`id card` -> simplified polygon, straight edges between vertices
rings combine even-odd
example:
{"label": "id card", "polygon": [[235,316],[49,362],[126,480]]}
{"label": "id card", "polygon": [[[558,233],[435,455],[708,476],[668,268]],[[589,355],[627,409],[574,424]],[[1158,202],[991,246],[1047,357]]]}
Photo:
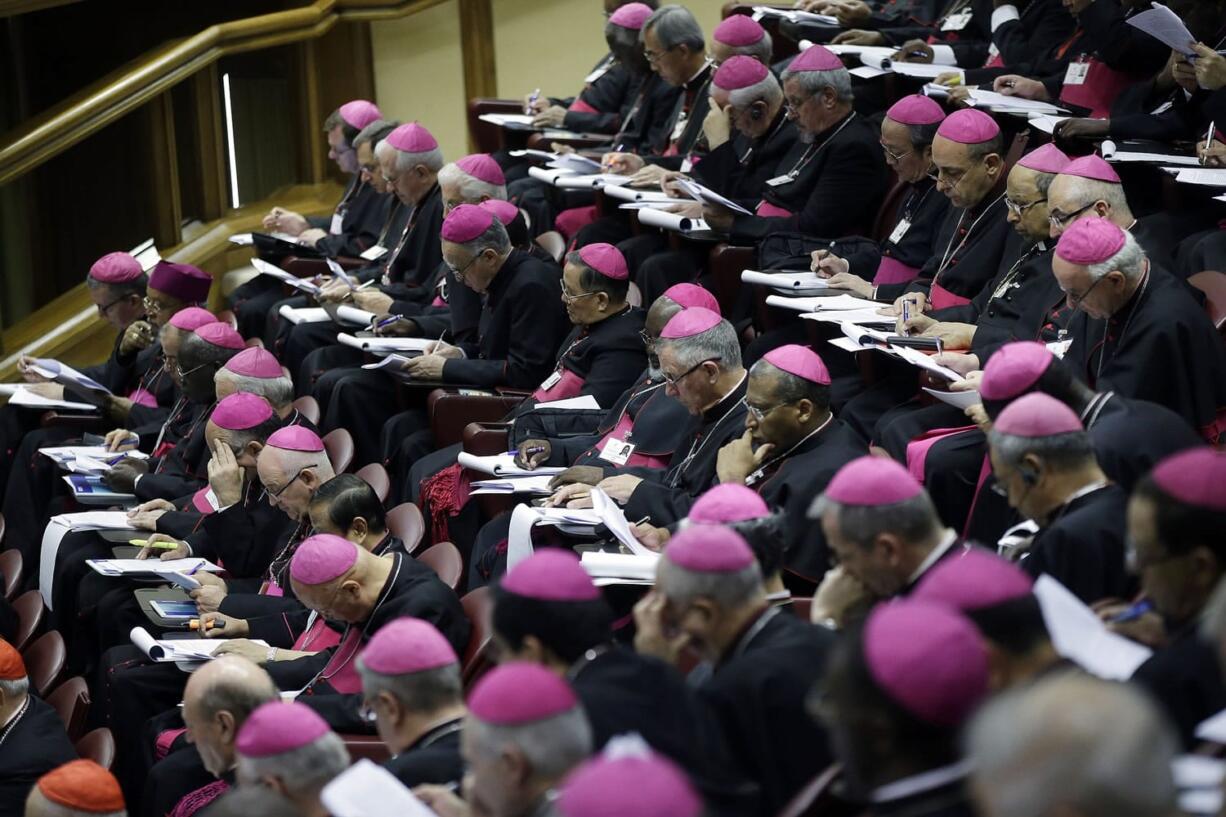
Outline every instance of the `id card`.
{"label": "id card", "polygon": [[683,112],[679,115],[678,119],[670,136],[670,142],[675,142],[679,140],[686,127],[688,119],[687,115]]}
{"label": "id card", "polygon": [[941,27],[941,31],[960,31],[966,28],[972,18],[973,12],[970,8],[959,11],[946,17],[942,22]]}
{"label": "id card", "polygon": [[905,235],[911,226],[911,221],[907,218],[903,218],[898,222],[888,238],[888,242],[897,244]]}
{"label": "id card", "polygon": [[360,257],[365,260],[370,261],[377,261],[387,254],[388,248],[377,244],[360,253]]}
{"label": "id card", "polygon": [[332,216],[329,231],[330,234],[337,235],[341,233],[344,216],[344,212],[335,212]]}
{"label": "id card", "polygon": [[610,439],[605,444],[601,452],[601,458],[615,465],[622,466],[626,465],[632,455],[636,447],[634,444],[624,440]]}
{"label": "id card", "polygon": [[551,375],[542,382],[539,388],[542,391],[547,392],[555,386],[561,381],[562,375],[560,371],[555,370]]}
{"label": "id card", "polygon": [[766,180],[766,184],[771,187],[777,187],[788,184],[794,181],[794,176],[787,174],[779,176]]}
{"label": "id card", "polygon": [[1073,62],[1068,65],[1064,79],[1064,85],[1083,85],[1086,81],[1090,66],[1089,62]]}

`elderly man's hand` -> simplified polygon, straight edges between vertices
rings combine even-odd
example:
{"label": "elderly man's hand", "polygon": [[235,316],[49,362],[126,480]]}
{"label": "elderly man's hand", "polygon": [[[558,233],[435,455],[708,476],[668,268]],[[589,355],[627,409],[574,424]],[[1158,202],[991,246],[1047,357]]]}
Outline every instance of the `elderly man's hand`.
{"label": "elderly man's hand", "polygon": [[208,482],[216,497],[219,507],[227,507],[241,503],[244,485],[244,473],[228,443],[216,439],[211,448],[212,455],[207,466]]}
{"label": "elderly man's hand", "polygon": [[1226,165],[1226,144],[1215,139],[1210,141],[1207,148],[1203,142],[1197,142],[1197,154],[1201,164],[1207,167],[1221,167]]}
{"label": "elderly man's hand", "polygon": [[632,187],[652,187],[660,185],[669,172],[666,168],[656,165],[645,164],[636,171],[630,175],[630,179],[628,185]]}
{"label": "elderly man's hand", "polygon": [[1059,139],[1068,141],[1079,140],[1088,141],[1104,138],[1109,135],[1110,125],[1110,119],[1076,118],[1070,118],[1057,123],[1054,129],[1054,135]]}
{"label": "elderly man's hand", "polygon": [[[202,611],[200,619],[200,634],[206,638],[244,639],[250,634],[249,624],[247,620],[230,616],[221,616],[214,610],[206,612]],[[202,590],[192,591],[192,597],[197,599],[197,595]],[[228,646],[219,647],[217,651],[226,650]],[[261,655],[257,661],[262,661],[266,656]],[[266,648],[261,647],[260,649],[266,652]],[[217,623],[224,620],[224,624]]]}
{"label": "elderly man's hand", "polygon": [[309,222],[300,214],[275,206],[263,220],[263,227],[267,230],[284,233],[293,236],[297,236],[310,228]]}
{"label": "elderly man's hand", "polygon": [[872,9],[863,0],[844,0],[831,5],[829,13],[834,15],[838,19],[839,25],[845,28],[851,28],[869,23],[872,16]]}
{"label": "elderly man's hand", "polygon": [[719,205],[704,203],[703,208],[703,218],[712,230],[725,233],[730,232],[733,226],[736,214],[731,210]]}
{"label": "elderly man's hand", "polygon": [[546,439],[534,438],[526,440],[519,445],[516,451],[515,462],[517,466],[526,470],[533,470],[547,462],[551,454],[551,443]]}
{"label": "elderly man's hand", "polygon": [[872,594],[864,584],[841,565],[827,571],[816,591],[810,610],[810,620],[816,624],[823,624],[832,620],[839,629],[846,625],[848,612],[867,605],[872,598]]}
{"label": "elderly man's hand", "polygon": [[129,355],[148,347],[157,339],[157,332],[149,322],[144,320],[138,320],[130,324],[125,330],[120,343],[120,355]]}
{"label": "elderly man's hand", "polygon": [[567,109],[557,105],[553,105],[539,111],[535,114],[532,123],[534,127],[541,128],[556,128],[562,125],[567,113]]}
{"label": "elderly man's hand", "polygon": [[834,37],[831,42],[835,44],[877,46],[885,45],[885,39],[879,32],[860,29],[851,29],[842,32]]}
{"label": "elderly man's hand", "polygon": [[891,59],[897,62],[906,62],[930,64],[934,61],[935,53],[933,47],[922,40],[914,39],[906,42],[895,52]]}
{"label": "elderly man's hand", "polygon": [[[155,533],[146,538],[146,546],[142,547],[136,558],[141,560],[148,559],[166,560],[190,557],[190,549],[187,543],[165,534]],[[164,544],[171,544],[175,546],[169,549],[152,546],[159,543]]]}
{"label": "elderly man's hand", "polygon": [[1226,85],[1226,56],[1219,54],[1212,48],[1202,43],[1195,43],[1191,46],[1198,56],[1193,65],[1198,85],[1205,90],[1215,91]]}
{"label": "elderly man's hand", "polygon": [[455,793],[445,786],[428,784],[416,786],[412,790],[413,794],[430,810],[438,817],[472,817],[472,808]]}
{"label": "elderly man's hand", "polygon": [[629,474],[621,474],[604,479],[596,486],[617,503],[625,504],[629,499],[643,479]]}
{"label": "elderly man's hand", "polygon": [[962,375],[966,375],[980,368],[978,356],[959,352],[943,352],[932,357],[932,361],[938,365],[944,366]]}
{"label": "elderly man's hand", "polygon": [[591,491],[593,486],[580,483],[573,483],[559,488],[543,502],[545,507],[563,507],[575,509],[592,508]]}
{"label": "elderly man's hand", "polygon": [[245,638],[239,638],[227,642],[216,649],[214,656],[231,655],[240,656],[258,664],[265,664],[269,659],[269,649]]}
{"label": "elderly man's hand", "polygon": [[[189,596],[195,601],[200,612],[205,613],[216,612],[227,594],[226,587],[220,586],[207,585],[189,591]],[[242,635],[246,635],[245,631]]]}
{"label": "elderly man's hand", "polygon": [[580,484],[594,486],[604,479],[604,474],[601,468],[593,466],[571,466],[551,479],[550,488],[558,488],[562,486],[573,484]]}
{"label": "elderly man's hand", "polygon": [[922,334],[926,337],[934,337],[940,339],[944,348],[951,349],[970,349],[976,327],[972,325],[950,322],[935,322],[922,330]]}
{"label": "elderly man's hand", "polygon": [[752,446],[753,434],[747,430],[740,437],[724,445],[717,453],[717,477],[721,483],[744,484],[747,477],[767,459],[776,447],[770,443],[763,444],[755,451]]}
{"label": "elderly man's hand", "polygon": [[721,108],[713,102],[703,122],[703,128],[709,146],[712,150],[727,142],[730,137],[731,130],[730,113],[728,108]]}
{"label": "elderly man's hand", "polygon": [[48,382],[48,379],[34,371],[33,367],[35,364],[33,360],[22,353],[18,360],[17,365],[18,371],[21,375],[24,381],[28,383],[39,383]]}
{"label": "elderly man's hand", "polygon": [[641,654],[653,656],[673,665],[677,664],[682,651],[689,642],[689,637],[685,632],[671,633],[664,616],[667,604],[665,597],[653,589],[645,595],[634,607],[633,614],[636,626],[634,642],[635,650]]}
{"label": "elderly man's hand", "polygon": [[1006,96],[1016,96],[1020,98],[1039,101],[1049,101],[1049,96],[1045,86],[1041,82],[1014,74],[1008,74],[996,78],[993,83],[993,91]]}
{"label": "elderly man's hand", "polygon": [[655,552],[662,552],[671,536],[670,531],[665,527],[657,527],[643,522],[643,524],[631,524],[630,529],[636,540],[645,547]]}
{"label": "elderly man's hand", "polygon": [[601,161],[602,171],[613,174],[631,176],[644,167],[645,163],[642,157],[635,154],[623,152],[613,152],[604,154]]}
{"label": "elderly man's hand", "polygon": [[446,358],[441,355],[429,354],[409,359],[402,365],[403,370],[414,379],[428,381],[437,381],[441,379],[443,374]]}
{"label": "elderly man's hand", "polygon": [[389,316],[393,301],[392,297],[377,289],[369,288],[367,289],[353,292],[353,301],[359,308],[373,313],[381,317]]}

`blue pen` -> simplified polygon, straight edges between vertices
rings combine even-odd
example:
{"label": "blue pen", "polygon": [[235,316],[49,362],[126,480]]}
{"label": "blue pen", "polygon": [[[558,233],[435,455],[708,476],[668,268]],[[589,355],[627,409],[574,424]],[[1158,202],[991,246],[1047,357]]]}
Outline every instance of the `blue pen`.
{"label": "blue pen", "polygon": [[1136,620],[1153,609],[1152,603],[1148,599],[1143,599],[1128,608],[1116,616],[1108,620],[1108,623],[1123,623]]}
{"label": "blue pen", "polygon": [[525,107],[525,114],[533,114],[533,107],[538,100],[540,95],[540,89],[536,88],[529,97],[527,105]]}
{"label": "blue pen", "polygon": [[397,315],[390,315],[390,316],[375,323],[375,330],[383,328],[397,321],[402,319],[403,316]]}
{"label": "blue pen", "polygon": [[203,567],[204,561],[198,563],[188,571],[185,575],[189,576],[194,574]]}

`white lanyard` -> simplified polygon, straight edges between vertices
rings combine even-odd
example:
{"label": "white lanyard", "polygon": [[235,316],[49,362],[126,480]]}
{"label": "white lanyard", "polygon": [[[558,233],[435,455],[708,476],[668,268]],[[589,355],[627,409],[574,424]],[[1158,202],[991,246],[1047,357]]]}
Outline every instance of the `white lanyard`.
{"label": "white lanyard", "polygon": [[988,205],[972,223],[966,234],[954,249],[950,249],[966,214],[966,210],[963,211],[947,245],[946,251],[934,277],[934,281],[953,259],[969,239],[980,221],[989,213],[996,203],[1003,199],[1005,194],[1003,192],[999,197]]}
{"label": "white lanyard", "polygon": [[744,404],[745,397],[741,397],[731,406],[725,412],[710,428],[709,432],[700,440],[696,438],[692,443],[690,450],[685,458],[675,469],[670,471],[669,480],[670,487],[676,487],[682,475],[691,463],[706,445],[709,440],[713,438],[718,427],[738,408]]}
{"label": "white lanyard", "polygon": [[810,439],[822,433],[833,421],[835,415],[831,413],[826,420],[817,428],[795,443],[786,451],[764,463],[747,477],[745,483],[748,488],[763,478],[765,471],[776,463],[786,458],[794,451]]}

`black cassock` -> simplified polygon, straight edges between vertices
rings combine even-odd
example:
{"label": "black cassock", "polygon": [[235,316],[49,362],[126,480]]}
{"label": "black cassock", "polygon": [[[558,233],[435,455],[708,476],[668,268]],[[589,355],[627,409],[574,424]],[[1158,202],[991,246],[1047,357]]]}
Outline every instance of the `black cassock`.
{"label": "black cassock", "polygon": [[1125,568],[1126,513],[1128,494],[1118,486],[1106,485],[1075,498],[1053,513],[1053,520],[1037,533],[1020,565],[1035,578],[1046,573],[1059,581],[1085,603],[1089,604],[1108,597],[1122,598],[1129,596],[1135,584]]}
{"label": "black cassock", "polygon": [[[977,814],[971,803],[967,789],[966,770],[955,767],[944,767],[940,769],[929,770],[922,775],[936,775],[934,782],[925,782],[918,779],[921,775],[894,781],[888,785],[890,791],[899,793],[878,800],[879,793],[875,793],[874,801],[869,806],[868,813],[875,817],[973,817]],[[939,773],[948,770],[944,776]]]}
{"label": "black cassock", "polygon": [[1110,479],[1128,491],[1161,460],[1175,453],[1204,444],[1204,439],[1180,416],[1164,406],[1144,400],[1131,399],[1106,391],[1095,397],[1083,413],[1082,420],[1089,432],[1100,467]]}
{"label": "black cassock", "polygon": [[1068,331],[1073,340],[1066,357],[1076,374],[1098,390],[1113,390],[1126,397],[1147,400],[1169,407],[1209,439],[1217,437],[1218,412],[1226,405],[1226,350],[1213,323],[1182,282],[1152,264],[1147,277],[1128,302],[1106,321],[1093,319],[1080,310],[1070,320]]}
{"label": "black cassock", "polygon": [[739,775],[718,726],[701,700],[671,666],[623,647],[609,646],[591,650],[571,667],[567,677],[583,705],[592,728],[594,750],[599,751],[612,737],[636,732],[655,750],[673,760],[689,775],[701,792],[712,814],[742,814],[744,807],[752,802],[753,786]]}
{"label": "black cassock", "polygon": [[40,699],[31,694],[16,720],[0,730],[0,817],[23,817],[25,801],[31,789],[41,776],[67,762],[77,758],[77,754],[66,734],[63,723],[54,709]]}
{"label": "black cassock", "polygon": [[827,656],[836,636],[833,632],[800,620],[792,612],[771,606],[755,619],[698,689],[714,713],[739,769],[760,787],[759,815],[776,815],[795,793],[832,762],[824,729],[806,713],[805,699],[824,672]]}
{"label": "black cassock", "polygon": [[460,782],[464,774],[464,765],[460,752],[463,718],[458,718],[437,725],[423,735],[403,752],[385,761],[383,765],[403,784],[411,788],[419,785],[428,784],[446,785]]}
{"label": "black cassock", "polygon": [[1132,681],[1147,689],[1158,701],[1177,728],[1186,749],[1190,750],[1196,745],[1195,728],[1200,722],[1226,708],[1226,694],[1215,647],[1198,638],[1198,622],[1194,620],[1173,635],[1166,646],[1156,651],[1132,676]]}

